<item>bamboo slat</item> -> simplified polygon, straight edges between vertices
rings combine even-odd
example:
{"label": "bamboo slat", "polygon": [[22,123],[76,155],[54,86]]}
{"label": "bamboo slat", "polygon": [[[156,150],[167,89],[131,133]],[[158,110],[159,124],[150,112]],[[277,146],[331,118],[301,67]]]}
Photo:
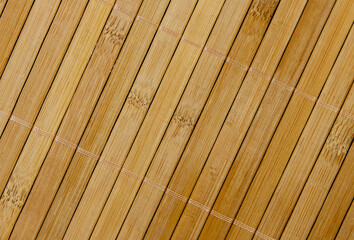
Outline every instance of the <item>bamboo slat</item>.
{"label": "bamboo slat", "polygon": [[[109,195],[119,171],[119,166],[121,166],[127,154],[148,109],[150,103],[162,78],[179,40],[179,37],[188,21],[196,2],[186,0],[171,2],[143,64],[138,74],[125,104],[113,129],[109,139],[82,198],[65,236],[66,239],[79,238],[84,238],[90,234]],[[81,226],[86,226],[85,231],[81,231]],[[134,115],[134,121],[130,120]],[[115,228],[120,228],[117,224]]]}
{"label": "bamboo slat", "polygon": [[[139,175],[144,175],[154,154],[155,150],[158,146],[160,141],[176,107],[197,61],[202,51],[202,47],[205,43],[212,28],[224,1],[212,1],[206,0],[199,2],[190,20],[168,68],[157,93],[131,149],[123,166],[127,171]],[[130,178],[125,174],[120,174],[112,191],[111,196],[108,200],[96,225],[92,237],[98,239],[115,237],[119,229],[114,228],[121,223],[125,215],[134,196],[133,194],[126,195],[128,199],[122,198],[120,186],[126,182],[129,189],[130,187],[136,191],[139,186],[138,182],[132,182]],[[111,205],[114,200],[121,202]],[[124,206],[121,213],[120,203]],[[124,205],[124,201],[127,201],[129,205]],[[179,61],[182,57],[185,61]]]}
{"label": "bamboo slat", "polygon": [[[190,119],[196,120],[202,109],[196,110],[192,108],[193,111],[189,110],[188,118],[180,118],[186,126],[181,128],[181,121],[172,121],[169,126],[153,160],[147,174],[127,217],[118,237],[119,239],[132,238],[138,239],[142,237],[157,207],[175,167],[193,128],[192,126],[187,126],[195,124]],[[234,43],[227,62],[225,62],[210,98],[206,106],[208,110],[208,116],[220,116],[220,119],[214,118],[221,125],[222,116],[225,116],[235,94],[250,63],[261,40],[272,12],[260,14],[256,10],[261,3],[257,0],[251,7],[251,8]],[[199,70],[199,74],[193,73],[191,83],[195,77],[203,79],[207,74]],[[227,2],[222,11],[236,11],[228,6],[231,2]],[[226,14],[223,18],[219,18],[218,22],[222,22],[222,19],[238,20]],[[213,48],[220,48],[219,40],[212,44]],[[207,124],[216,128],[216,123],[209,120]],[[257,23],[257,27],[249,28]],[[180,108],[182,112],[188,108]],[[179,116],[177,111],[174,118]],[[196,94],[196,99],[201,95]],[[242,11],[241,7],[237,11]],[[210,38],[207,47],[209,47]],[[216,26],[213,31],[217,30]]]}
{"label": "bamboo slat", "polygon": [[[9,58],[11,54],[13,48],[29,13],[33,4],[34,0],[9,0],[6,4],[6,10],[1,14],[0,21],[0,32],[2,33],[0,36],[0,77],[3,72]],[[35,27],[34,25],[30,27]]]}
{"label": "bamboo slat", "polygon": [[336,237],[336,240],[349,240],[354,238],[354,208],[352,203],[342,224],[338,233]]}
{"label": "bamboo slat", "polygon": [[[77,143],[82,134],[101,91],[120,50],[126,35],[129,30],[140,4],[139,0],[129,6],[124,1],[120,1],[116,3],[113,11],[109,17],[86,69],[82,77],[79,85],[62,122],[52,146],[48,154],[25,206],[18,220],[11,236],[14,239],[20,239],[24,237],[36,236],[41,224],[59,186],[61,180],[69,163],[68,161],[63,161],[63,156],[72,155],[76,147],[74,143]],[[37,205],[40,199],[42,205]],[[125,6],[123,11],[121,5]]]}
{"label": "bamboo slat", "polygon": [[0,0],[0,17],[1,17],[3,10],[6,4],[7,0]]}
{"label": "bamboo slat", "polygon": [[[303,75],[287,108],[268,148],[264,156],[261,164],[238,213],[234,224],[230,233],[230,238],[236,239],[238,238],[251,239],[254,231],[258,224],[287,162],[310,113],[314,104],[313,100],[316,99],[327,77],[327,75],[344,40],[350,27],[349,22],[351,21],[346,8],[347,1],[335,6],[308,63]],[[235,182],[227,178],[225,185],[228,185],[230,190]],[[229,191],[230,199],[240,199],[242,196],[238,198]],[[233,208],[237,208],[237,204],[232,203]],[[333,34],[333,29],[337,29],[335,34]],[[249,225],[251,229],[244,227]],[[317,4],[313,6],[317,8]],[[324,52],[325,55],[321,56]]]}
{"label": "bamboo slat", "polygon": [[[202,154],[192,150],[191,151],[187,145],[187,148],[176,170],[168,187],[169,191],[177,192],[180,195],[185,196],[189,196],[192,190],[205,161],[208,155],[208,150],[204,148]],[[281,46],[285,47],[287,40],[286,34],[289,30],[284,27],[280,27],[275,31],[274,26],[270,25],[269,29],[274,29],[266,33],[265,39],[262,43],[260,49],[257,53],[255,59],[256,64],[252,63],[252,68],[261,69],[267,71],[276,66],[281,56]],[[170,199],[165,195],[152,223],[150,227],[158,228],[159,224],[154,225],[155,218],[162,219],[167,219],[170,221],[174,221],[172,219],[177,222],[185,204],[183,201],[178,201],[174,200],[172,204]],[[193,218],[187,218],[184,226],[179,230],[177,225],[175,237],[183,236],[182,232],[192,224],[193,234],[198,235],[203,223],[198,223],[199,219],[193,216]],[[264,76],[263,74],[256,74],[246,78],[236,98],[236,103],[238,97],[243,90],[244,86],[252,82],[252,86],[256,86],[255,82],[259,81],[265,83],[269,82],[263,80]],[[188,201],[198,213],[203,214],[202,218],[207,218],[205,214],[211,206],[193,200]],[[270,38],[276,38],[283,39],[279,41],[279,50],[275,51],[270,51],[266,55],[262,47],[270,46]],[[267,55],[267,60],[263,57],[264,61],[259,61],[261,57]],[[262,94],[260,89],[260,92],[256,93],[260,99]],[[242,110],[242,104],[237,104],[238,108]],[[299,13],[301,13],[301,4],[299,4]],[[227,153],[227,147],[224,143],[224,149]],[[280,18],[279,14],[274,17],[274,19]],[[248,96],[250,97],[252,93],[248,92]],[[249,107],[247,104],[244,110]],[[158,215],[161,211],[162,216]],[[209,133],[208,131],[204,130],[204,132]],[[200,139],[199,135],[196,139]],[[196,204],[199,208],[195,208]],[[249,110],[252,111],[252,106]]]}
{"label": "bamboo slat", "polygon": [[0,200],[2,211],[0,219],[1,223],[1,233],[4,238],[8,237],[29,192],[45,156],[67,107],[88,61],[97,41],[98,37],[111,9],[109,5],[96,1],[91,1],[88,6],[74,38],[70,46],[52,86],[37,118],[33,130],[29,136],[13,171],[4,190]]}
{"label": "bamboo slat", "polygon": [[[329,132],[341,106],[353,82],[352,68],[336,69],[337,66],[341,67],[342,59],[339,59],[326,84],[302,133],[294,151],[273,195],[257,230],[255,239],[263,239],[263,234],[272,238],[277,239],[281,236],[281,234],[305,183],[309,173],[316,159]],[[347,98],[348,104],[352,104],[352,98]],[[348,49],[342,49],[345,51]]]}
{"label": "bamboo slat", "polygon": [[9,60],[6,69],[3,73],[0,83],[0,92],[2,93],[0,96],[0,110],[3,114],[9,117],[0,117],[0,136],[2,133],[15,105],[17,99],[26,80],[35,59],[48,30],[55,14],[61,1],[59,0],[37,0],[34,4],[15,47]]}
{"label": "bamboo slat", "polygon": [[[79,21],[88,1],[76,1],[64,0],[61,4],[56,16],[48,33],[39,53],[19,99],[18,100],[12,115],[0,140],[0,162],[1,166],[0,171],[0,186],[2,191],[25,142],[30,132],[30,130],[42,105],[48,90],[64,56]],[[37,88],[38,85],[42,87]]]}
{"label": "bamboo slat", "polygon": [[352,145],[337,176],[335,181],[325,201],[308,237],[308,239],[312,240],[321,239],[335,239],[336,234],[348,209],[352,203],[354,195],[354,190],[353,186],[354,182],[353,174],[354,170],[354,149],[353,145]]}
{"label": "bamboo slat", "polygon": [[[286,239],[296,238],[301,239],[306,238],[325,199],[327,193],[345,157],[354,137],[354,89],[349,94],[339,116],[337,118],[319,156],[299,199],[297,202],[281,238]],[[333,73],[330,77],[336,76],[337,81],[341,78],[348,79],[354,77],[354,64],[352,60],[354,57],[354,48],[351,43],[354,41],[354,30],[352,30],[341,53],[333,71]],[[334,71],[341,72],[341,74],[336,74]]]}
{"label": "bamboo slat", "polygon": [[[102,149],[114,123],[115,117],[117,116],[132,82],[139,68],[137,61],[141,63],[152,39],[156,31],[156,27],[159,23],[167,6],[169,1],[144,1],[137,17],[138,21],[135,22],[131,30],[128,38],[113,70],[109,80],[87,127],[85,131],[77,152],[73,151],[64,158],[67,164],[72,160],[68,170],[51,207],[41,230],[43,237],[52,234],[57,234],[63,236],[83,192]],[[86,235],[91,233],[91,231],[85,231],[77,233]],[[57,154],[55,151],[51,153],[53,159],[56,159]],[[50,165],[54,165],[56,161],[53,160]],[[61,179],[56,179],[58,185]],[[79,139],[73,143],[78,144]],[[49,164],[47,170],[51,170]],[[46,179],[43,174],[43,181]],[[87,226],[88,229],[93,227]]]}

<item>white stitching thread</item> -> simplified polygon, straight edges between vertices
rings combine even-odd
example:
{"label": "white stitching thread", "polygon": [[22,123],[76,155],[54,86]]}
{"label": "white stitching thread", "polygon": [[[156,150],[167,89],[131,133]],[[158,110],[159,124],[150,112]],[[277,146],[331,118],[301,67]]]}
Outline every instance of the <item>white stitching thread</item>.
{"label": "white stitching thread", "polygon": [[188,203],[189,203],[207,212],[211,211],[210,210],[210,208],[198,202],[191,199],[189,199]]}
{"label": "white stitching thread", "polygon": [[315,97],[299,90],[297,89],[296,88],[294,92],[299,94],[305,97],[306,98],[311,100],[312,101],[316,101],[317,99],[317,97]]}
{"label": "white stitching thread", "polygon": [[235,219],[233,223],[233,225],[237,226],[243,229],[252,233],[253,233],[257,230],[253,228],[239,221],[238,221]]}
{"label": "white stitching thread", "polygon": [[135,14],[132,12],[126,9],[122,8],[117,5],[114,5],[113,9],[118,11],[124,14],[133,18],[135,17]]}
{"label": "white stitching thread", "polygon": [[232,64],[233,65],[237,66],[241,68],[246,71],[248,71],[249,67],[234,60],[229,57],[228,57],[226,61]]}
{"label": "white stitching thread", "polygon": [[211,211],[211,215],[212,215],[230,224],[233,222],[233,219],[226,216],[220,213],[213,210]]}
{"label": "white stitching thread", "polygon": [[77,148],[77,152],[78,152],[91,158],[96,160],[100,157],[86,150],[79,147]]}
{"label": "white stitching thread", "polygon": [[159,26],[154,23],[140,16],[138,16],[137,15],[136,20],[152,26],[155,28],[159,28],[157,27]]}
{"label": "white stitching thread", "polygon": [[294,90],[294,87],[292,87],[282,82],[278,81],[277,80],[273,78],[271,82],[273,84],[280,87],[285,89],[291,92],[295,91]]}
{"label": "white stitching thread", "polygon": [[328,109],[329,110],[333,112],[337,113],[339,112],[339,108],[332,106],[320,100],[318,100],[317,103],[321,106]]}
{"label": "white stitching thread", "polygon": [[28,128],[32,128],[32,124],[29,123],[25,121],[14,116],[11,116],[10,120],[15,122],[19,124]]}
{"label": "white stitching thread", "polygon": [[176,198],[184,202],[187,202],[188,198],[181,195],[169,189],[167,189],[166,194]]}
{"label": "white stitching thread", "polygon": [[59,137],[60,136],[56,136],[54,140],[70,148],[75,149],[76,149],[77,145],[70,142],[64,139]]}
{"label": "white stitching thread", "polygon": [[122,173],[128,176],[136,179],[141,181],[144,179],[135,173],[128,170],[124,168],[121,168],[121,173]]}
{"label": "white stitching thread", "polygon": [[11,115],[11,114],[1,111],[0,112],[0,116],[8,119]]}
{"label": "white stitching thread", "polygon": [[268,240],[276,240],[264,234],[257,231],[255,235],[263,239]]}
{"label": "white stitching thread", "polygon": [[166,187],[155,182],[145,177],[144,180],[144,182],[162,191],[165,191],[166,189]]}
{"label": "white stitching thread", "polygon": [[43,130],[37,127],[33,127],[33,130],[32,131],[37,133],[41,135],[50,139],[54,138],[54,135],[50,134],[50,133]]}

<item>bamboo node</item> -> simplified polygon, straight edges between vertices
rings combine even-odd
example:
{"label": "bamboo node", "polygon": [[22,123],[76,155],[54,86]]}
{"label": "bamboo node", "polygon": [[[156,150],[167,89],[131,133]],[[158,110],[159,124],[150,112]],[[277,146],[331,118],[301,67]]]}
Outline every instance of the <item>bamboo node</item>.
{"label": "bamboo node", "polygon": [[346,117],[352,119],[350,120],[354,120],[354,115],[350,113],[346,112],[342,110],[341,110],[339,114],[340,114]]}
{"label": "bamboo node", "polygon": [[32,128],[32,124],[29,123],[25,121],[14,116],[11,116],[10,120],[15,122],[19,124],[28,128]]}
{"label": "bamboo node", "polygon": [[145,110],[146,109],[147,109],[150,104],[151,101],[150,98],[146,97],[142,97],[138,92],[139,91],[132,90],[129,94],[128,99],[127,97],[127,102],[132,105],[139,109]]}
{"label": "bamboo node", "polygon": [[194,126],[195,122],[194,118],[190,116],[185,116],[185,113],[184,115],[180,109],[175,115],[173,118],[173,121],[181,127],[187,126],[185,127],[192,128]]}

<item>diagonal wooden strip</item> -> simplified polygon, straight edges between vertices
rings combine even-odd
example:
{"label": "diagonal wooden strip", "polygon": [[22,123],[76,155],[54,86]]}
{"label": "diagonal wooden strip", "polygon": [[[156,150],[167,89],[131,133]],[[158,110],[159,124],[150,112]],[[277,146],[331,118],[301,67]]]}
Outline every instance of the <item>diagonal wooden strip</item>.
{"label": "diagonal wooden strip", "polygon": [[[264,18],[256,14],[249,14],[246,18],[229,54],[230,59],[236,59],[229,62],[226,62],[217,81],[206,106],[209,112],[203,122],[213,127],[208,129],[209,133],[221,125],[229,107],[239,87],[246,72],[243,65],[249,65],[254,55],[261,40],[268,23],[269,17]],[[147,177],[163,185],[167,185],[190,134],[193,128],[192,119],[196,119],[201,109],[192,111],[187,108],[183,108],[181,105],[175,114],[174,118],[171,122],[147,173]],[[145,183],[141,187],[128,215],[118,238],[130,237],[135,238],[141,238],[143,235],[163,195],[163,192],[157,191]],[[199,71],[198,75],[193,73],[192,78],[204,78],[204,71]],[[257,27],[254,27],[251,35],[249,32],[249,27],[257,23]],[[225,15],[217,21],[222,22],[222,19],[228,19],[229,15]],[[228,11],[237,12],[233,9],[237,6],[228,7]],[[210,41],[215,43],[215,47],[222,47],[217,44],[217,41]],[[195,100],[199,105],[198,93]],[[238,21],[235,18],[231,17],[232,21]],[[242,11],[241,7],[236,11]],[[168,199],[174,201],[172,197]],[[241,62],[243,64],[234,64]],[[207,44],[209,47],[209,40]],[[208,116],[214,116],[213,118]]]}
{"label": "diagonal wooden strip", "polygon": [[340,227],[338,234],[337,232],[336,240],[347,239],[353,239],[354,237],[354,204],[352,203],[347,213],[341,226]]}
{"label": "diagonal wooden strip", "polygon": [[[325,141],[338,114],[326,108],[317,103],[304,129],[278,184],[257,230],[257,231],[274,238],[279,239],[304,185]],[[324,87],[319,100],[339,108],[341,107],[350,88],[353,82],[353,63],[352,59],[354,48],[352,44],[354,36],[354,31],[352,31],[346,42]],[[352,87],[350,97],[345,100],[351,105],[353,95],[354,87]]]}
{"label": "diagonal wooden strip", "polygon": [[[65,0],[60,6],[56,16],[48,33],[39,53],[19,99],[14,110],[13,115],[32,125],[39,111],[45,97],[64,55],[87,3],[87,1],[73,1]],[[20,128],[10,120],[0,140],[0,177],[0,188],[3,189],[4,185],[10,175],[16,161],[29,134],[30,129]],[[40,84],[40,88],[36,87]]]}
{"label": "diagonal wooden strip", "polygon": [[[159,29],[151,45],[150,49],[128,96],[125,104],[113,129],[110,137],[102,154],[103,159],[108,159],[118,165],[122,165],[137,132],[142,122],[159,84],[168,65],[179,40],[175,35]],[[65,238],[72,238],[71,232],[75,232],[78,227],[84,225],[93,227],[102,209],[112,187],[115,179],[119,172],[107,176],[105,168],[99,168],[93,172],[93,179],[99,179],[99,182],[90,181],[72,221]],[[184,1],[173,1],[164,16],[161,26],[174,32],[182,32],[189,18],[188,11],[191,15],[195,2],[183,0]],[[102,178],[107,182],[112,182],[104,185],[100,184]],[[80,238],[85,238],[84,234],[90,233],[86,231],[81,233]],[[166,20],[174,17],[172,23]],[[97,208],[91,208],[93,204]],[[98,191],[97,186],[101,186]],[[134,115],[134,121],[131,120]],[[129,194],[126,191],[125,195]]]}
{"label": "diagonal wooden strip", "polygon": [[[354,138],[354,121],[339,114],[330,132],[319,156],[299,198],[283,233],[280,239],[300,238],[298,239],[306,238],[310,231],[320,210],[328,192],[341,166],[351,144]],[[354,113],[354,87],[347,97],[342,109],[351,113]],[[354,52],[352,48],[352,51],[348,50],[347,63],[340,63],[350,69],[354,69],[354,64],[348,66],[348,61],[353,62]],[[353,42],[354,38],[346,40]],[[352,71],[351,76],[354,76],[354,71]],[[350,56],[349,51],[352,55]]]}
{"label": "diagonal wooden strip", "polygon": [[[144,175],[153,156],[156,148],[157,148],[177,104],[191,75],[200,55],[202,48],[206,41],[218,14],[224,1],[222,0],[215,1],[203,0],[198,3],[188,24],[182,38],[189,40],[180,42],[162,80],[161,84],[145,118],[124,164],[124,167],[134,172],[139,175]],[[120,174],[115,185],[95,228],[92,236],[96,238],[106,238],[110,236],[116,236],[138,188],[141,182],[131,184],[129,180]]]}
{"label": "diagonal wooden strip", "polygon": [[[43,0],[41,1],[35,1],[19,38],[9,60],[1,78],[0,85],[0,110],[7,113],[11,113],[20,94],[22,88],[32,67],[42,43],[60,4],[61,0]],[[8,119],[4,118],[0,119],[0,135],[2,134]],[[3,59],[4,55],[0,58]]]}
{"label": "diagonal wooden strip", "polygon": [[[291,99],[277,128],[265,154],[257,156],[263,159],[247,194],[241,206],[235,203],[232,204],[233,208],[240,208],[239,212],[236,219],[254,228],[258,225],[264,211],[292,151],[310,114],[315,102],[295,92]],[[313,78],[306,78],[302,77],[299,81],[298,87],[300,87],[302,92],[309,92],[317,97],[326,80],[327,76],[323,72],[329,72],[328,66],[334,65],[333,64],[346,36],[349,29],[351,21],[345,3],[342,6],[338,5],[334,7],[315,48],[304,71],[307,76],[312,76]],[[234,226],[230,233],[230,239],[251,239],[252,235],[241,229]],[[228,178],[225,183],[231,189],[235,180]],[[232,195],[234,199],[242,199],[244,194],[237,195],[236,189]],[[318,3],[312,6],[317,10]],[[312,10],[309,17],[312,19]],[[333,34],[335,28],[337,33]],[[259,127],[263,128],[263,124]],[[226,194],[230,195],[230,191]],[[327,53],[322,55],[325,51]]]}
{"label": "diagonal wooden strip", "polygon": [[0,77],[4,70],[6,65],[14,46],[19,35],[33,4],[34,0],[9,0],[6,4],[6,10],[1,14],[0,21],[0,33],[1,31],[0,40]]}
{"label": "diagonal wooden strip", "polygon": [[[52,86],[37,118],[35,124],[36,127],[52,135],[54,135],[58,127],[83,72],[97,41],[99,35],[110,12],[111,8],[101,4],[96,1],[91,1],[86,10],[70,46]],[[11,198],[1,198],[0,201],[2,212],[0,220],[1,224],[1,233],[4,238],[8,236],[21,210],[45,156],[52,140],[32,132],[27,140],[14,169],[6,186],[6,192],[11,192]],[[13,189],[22,189],[17,191]],[[16,199],[16,201],[11,200]]]}
{"label": "diagonal wooden strip", "polygon": [[[337,176],[331,189],[311,230],[310,234],[308,235],[308,239],[312,240],[321,239],[334,239],[339,229],[346,214],[347,210],[352,204],[354,196],[354,190],[353,186],[354,182],[353,174],[354,170],[354,147],[353,143]],[[339,240],[346,238],[335,238]]]}
{"label": "diagonal wooden strip", "polygon": [[[136,61],[141,62],[149,46],[151,40],[156,30],[151,26],[137,21],[134,24],[119,56],[102,95],[88,125],[83,136],[84,140],[80,142],[79,147],[83,148],[99,156],[101,147],[102,149],[109,134],[112,126],[115,120],[113,116],[119,112],[119,104],[123,103],[125,96],[135,75],[139,68]],[[73,156],[71,164],[61,186],[47,217],[44,223],[44,228],[50,228],[53,223],[56,229],[50,229],[53,234],[57,232],[63,236],[78,203],[81,195],[90,177],[90,172],[97,162],[91,161],[85,156],[79,153],[64,159],[57,156],[56,151],[50,152],[52,160],[51,165],[55,164],[55,159],[60,159],[65,161],[67,166]],[[139,15],[145,18],[149,18],[158,24],[168,4],[168,1],[159,2],[145,1],[140,10]],[[74,231],[68,231],[68,236],[85,236],[91,233],[81,228],[75,228]],[[124,3],[126,9],[132,9],[137,7],[137,1],[132,5],[126,5],[131,1],[119,1],[115,6],[122,6]],[[84,129],[82,129],[76,134],[80,137]],[[52,180],[59,184],[61,178]],[[79,137],[74,140],[79,142]],[[151,15],[144,16],[151,12]],[[80,169],[76,171],[76,166]],[[42,234],[46,234],[45,229]],[[48,165],[48,171],[51,167]],[[92,222],[93,218],[88,220]],[[64,175],[65,168],[62,172]]]}
{"label": "diagonal wooden strip", "polygon": [[0,17],[1,17],[3,10],[6,4],[7,0],[0,0]]}

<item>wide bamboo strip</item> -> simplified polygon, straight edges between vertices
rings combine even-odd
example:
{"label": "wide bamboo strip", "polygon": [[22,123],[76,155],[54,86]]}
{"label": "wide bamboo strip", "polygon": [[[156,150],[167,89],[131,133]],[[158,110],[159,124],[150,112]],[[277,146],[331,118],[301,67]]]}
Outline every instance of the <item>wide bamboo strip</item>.
{"label": "wide bamboo strip", "polygon": [[353,175],[354,169],[354,149],[353,145],[352,145],[341,168],[331,189],[324,203],[313,227],[307,239],[313,240],[322,239],[334,239],[336,235],[347,212],[347,210],[353,202],[354,194],[354,187],[353,189],[354,181]]}
{"label": "wide bamboo strip", "polygon": [[[0,77],[3,72],[9,58],[11,54],[13,48],[24,24],[34,1],[35,0],[9,0],[6,4],[6,10],[1,14],[0,21],[0,57],[1,55],[0,62]],[[32,28],[36,26],[31,26]]]}
{"label": "wide bamboo strip", "polygon": [[[350,146],[354,137],[354,89],[349,94],[341,111],[343,113],[338,116],[326,141],[306,184],[294,209],[281,238],[284,239],[302,239],[306,238],[324,201],[334,179]],[[329,77],[336,76],[336,79],[354,77],[354,47],[352,43],[354,40],[354,30],[352,30],[341,53],[335,67],[334,71],[341,72],[341,75],[334,73]]]}
{"label": "wide bamboo strip", "polygon": [[98,37],[111,9],[112,2],[103,4],[97,1],[91,1],[88,6],[78,29],[65,57],[57,75],[39,114],[32,132],[27,140],[25,145],[8,182],[0,200],[1,210],[1,233],[5,238],[11,232],[12,226],[15,222],[38,172],[43,160],[52,141],[53,137],[58,127],[83,72],[97,41]]}
{"label": "wide bamboo strip", "polygon": [[[31,126],[36,118],[43,101],[55,75],[73,35],[86,5],[88,1],[76,1],[64,0],[61,4],[54,20],[39,53],[19,99],[18,100],[12,116],[0,140],[0,162],[1,166],[0,170],[1,182],[5,185],[16,159],[17,159],[30,131]],[[39,84],[42,88],[36,88]]]}
{"label": "wide bamboo strip", "polygon": [[[327,75],[347,34],[351,21],[346,4],[350,1],[335,6],[315,48],[303,75],[293,96],[276,131],[248,192],[243,202],[230,233],[230,238],[238,239],[236,238],[251,239],[254,231],[258,224],[280,177],[290,155],[305,124],[313,106],[314,102],[327,78]],[[231,190],[235,180],[227,178],[225,185]],[[228,191],[227,195],[234,199],[242,200],[242,195],[238,197]],[[232,203],[233,208],[237,208],[236,203]],[[252,228],[246,228],[239,222],[244,224]],[[337,33],[332,34],[335,28]]]}
{"label": "wide bamboo strip", "polygon": [[[270,25],[269,30],[266,34],[265,39],[262,43],[260,49],[257,53],[251,68],[254,74],[248,76],[241,87],[238,97],[244,90],[244,86],[250,84],[254,86],[257,79],[266,86],[269,82],[264,79],[265,74],[257,74],[254,69],[261,69],[261,71],[270,72],[275,70],[271,68],[275,68],[287,43],[297,19],[301,13],[304,2],[300,1],[297,8],[292,16],[291,12],[294,9],[290,10],[289,18],[296,21],[291,25],[286,26],[282,24],[275,29],[275,25]],[[190,149],[188,145],[184,153],[168,187],[168,191],[176,192],[180,195],[187,196],[191,193],[200,172],[208,156],[208,150],[202,146],[203,152],[195,151],[193,150],[194,146]],[[185,202],[174,199],[172,204],[170,196],[165,195],[152,223],[148,231],[156,231],[159,227],[168,222],[168,225],[174,227],[173,223],[177,223],[180,214],[181,214],[186,203]],[[284,12],[281,11],[275,14],[273,21],[278,22],[281,17],[284,17]],[[278,50],[272,49],[274,38],[279,40]],[[198,235],[201,226],[196,226],[196,229],[189,229],[193,234]],[[260,99],[262,95],[262,88],[252,94],[256,94]],[[208,207],[191,200],[190,202],[202,207],[204,210]],[[257,100],[255,99],[253,106],[254,108],[257,104]],[[239,109],[242,109],[242,103],[238,104]],[[204,130],[203,136],[210,131]],[[178,238],[181,234],[178,233],[174,236]],[[248,91],[248,96],[251,97],[252,93]],[[195,226],[193,222],[187,223]],[[284,6],[280,6],[280,9],[284,9]],[[250,105],[244,105],[246,109]],[[253,111],[251,106],[249,111]],[[199,141],[200,136],[196,136]],[[203,143],[202,145],[210,145],[208,144]]]}
{"label": "wide bamboo strip", "polygon": [[[62,178],[69,163],[63,156],[72,155],[80,138],[89,119],[91,113],[107,78],[120,50],[126,35],[129,30],[134,18],[134,16],[137,12],[141,2],[137,1],[129,5],[125,3],[127,1],[118,1],[108,19],[104,29],[98,41],[95,49],[83,75],[79,85],[62,122],[54,142],[49,152],[38,176],[35,184],[18,220],[11,236],[14,239],[28,238],[31,236],[35,237],[47,212]],[[37,201],[41,201],[40,206]]]}
{"label": "wide bamboo strip", "polygon": [[[285,170],[281,178],[257,230],[255,239],[264,239],[264,235],[275,239],[279,239],[304,185],[311,169],[333,124],[337,116],[339,110],[353,82],[353,68],[346,68],[353,65],[348,63],[348,59],[343,60],[348,66],[341,66],[342,60],[340,57],[334,68],[329,77],[309,119]],[[352,98],[347,98],[347,104],[352,104]],[[349,48],[342,51],[353,51],[351,44]],[[351,56],[352,52],[345,56],[340,56],[345,58]]]}
{"label": "wide bamboo strip", "polygon": [[354,204],[352,203],[344,220],[336,237],[336,240],[347,240],[354,239]]}
{"label": "wide bamboo strip", "polygon": [[[232,184],[233,193],[228,192],[226,201],[229,205],[229,209],[224,208],[222,214],[232,218],[219,219],[216,212],[212,212],[213,218],[220,223],[215,231],[206,227],[202,236],[216,237],[215,235],[211,235],[212,230],[218,239],[225,237],[240,204],[242,197],[245,193],[266,148],[267,144],[284,110],[301,73],[305,65],[325,21],[334,2],[310,1],[307,5],[280,63],[277,69],[271,84],[266,93],[259,109],[251,125],[235,160],[233,160],[233,155],[215,152],[214,148],[204,169],[193,191],[190,202],[187,206],[176,229],[176,234],[181,235],[178,231],[180,226],[181,231],[185,231],[186,225],[191,226],[191,219],[202,228],[207,217],[210,208],[215,200],[232,162],[235,161],[230,175],[235,179]],[[194,201],[205,206],[207,211],[200,209],[193,205]],[[317,21],[312,20],[311,25],[303,24],[317,16]],[[219,145],[217,141],[215,147],[219,146],[218,151],[223,151],[223,144]],[[232,133],[240,131],[232,131]]]}
{"label": "wide bamboo strip", "polygon": [[[171,2],[148,53],[131,90],[126,102],[112,131],[111,135],[101,156],[101,161],[99,161],[77,209],[65,236],[66,239],[79,238],[84,238],[88,237],[96,222],[113,186],[119,172],[118,166],[122,165],[125,158],[148,109],[150,103],[161,80],[176,47],[179,41],[179,37],[187,23],[196,2],[188,0],[179,0]],[[119,229],[119,225],[115,226]],[[134,121],[131,120],[134,116]],[[129,194],[126,191],[125,195]],[[117,167],[112,169],[113,166]]]}
{"label": "wide bamboo strip", "polygon": [[[182,40],[178,46],[164,77],[152,104],[124,164],[124,172],[140,175],[144,175],[154,154],[155,150],[158,146],[161,139],[186,85],[202,51],[202,47],[206,42],[212,28],[220,10],[224,2],[223,0],[218,1],[204,0],[199,2],[183,35]],[[121,188],[126,182],[128,188],[138,189],[139,183],[134,181],[125,174],[120,174],[102,213],[93,232],[92,237],[98,239],[115,237],[119,230],[115,227],[122,223],[135,194],[124,194],[125,198],[120,194]],[[124,208],[119,208],[121,203]],[[128,204],[124,205],[125,200]],[[119,202],[116,205],[115,201]]]}
{"label": "wide bamboo strip", "polygon": [[[138,239],[142,237],[156,209],[176,165],[195,123],[194,122],[198,117],[200,110],[184,108],[180,103],[180,111],[185,114],[184,110],[189,110],[187,117],[181,118],[178,110],[174,118],[175,120],[171,122],[152,162],[148,172],[126,219],[122,229],[118,237],[123,239],[128,238]],[[210,131],[215,130],[217,125],[221,126],[223,118],[226,114],[229,107],[239,87],[247,69],[252,59],[261,40],[273,11],[259,12],[257,9],[262,6],[261,1],[256,1],[252,5],[232,48],[228,60],[224,64],[223,69],[206,106],[207,115],[202,115],[203,123],[207,123],[211,127]],[[202,78],[206,75],[203,70],[197,74],[192,74],[192,79],[196,77]],[[219,48],[218,41],[214,42],[209,39],[207,46],[212,43],[210,47]],[[231,2],[227,2],[225,11],[236,11],[232,7],[227,10],[228,6]],[[230,16],[226,15],[218,20],[225,19]],[[218,39],[217,35],[212,35],[213,39]],[[180,127],[183,120],[184,127]],[[196,94],[196,99],[201,95]],[[235,22],[237,19],[230,18]],[[196,132],[199,129],[197,124]]]}
{"label": "wide bamboo strip", "polygon": [[26,80],[35,59],[48,30],[55,14],[61,1],[59,0],[37,0],[34,4],[15,47],[5,69],[0,82],[0,92],[2,93],[0,96],[0,111],[4,113],[4,117],[0,117],[0,137],[3,131],[15,105],[17,99]]}
{"label": "wide bamboo strip", "polygon": [[0,0],[0,18],[2,14],[2,12],[6,4],[7,0]]}
{"label": "wide bamboo strip", "polygon": [[[169,1],[166,0],[162,1],[144,1],[141,7],[136,21],[133,25],[128,38],[120,54],[106,86],[101,96],[89,123],[80,142],[73,142],[79,145],[78,151],[67,149],[68,154],[59,159],[68,163],[72,160],[68,170],[45,220],[39,236],[44,238],[53,234],[63,237],[67,227],[83,192],[98,158],[110,133],[112,127],[136,74],[153,38],[156,31],[156,27],[159,23],[168,5]],[[56,152],[52,152],[53,158],[56,158]],[[55,165],[55,161],[51,161],[51,166]],[[43,182],[46,178],[43,174]],[[57,179],[57,185],[61,179]],[[50,170],[50,165],[46,168]]]}

